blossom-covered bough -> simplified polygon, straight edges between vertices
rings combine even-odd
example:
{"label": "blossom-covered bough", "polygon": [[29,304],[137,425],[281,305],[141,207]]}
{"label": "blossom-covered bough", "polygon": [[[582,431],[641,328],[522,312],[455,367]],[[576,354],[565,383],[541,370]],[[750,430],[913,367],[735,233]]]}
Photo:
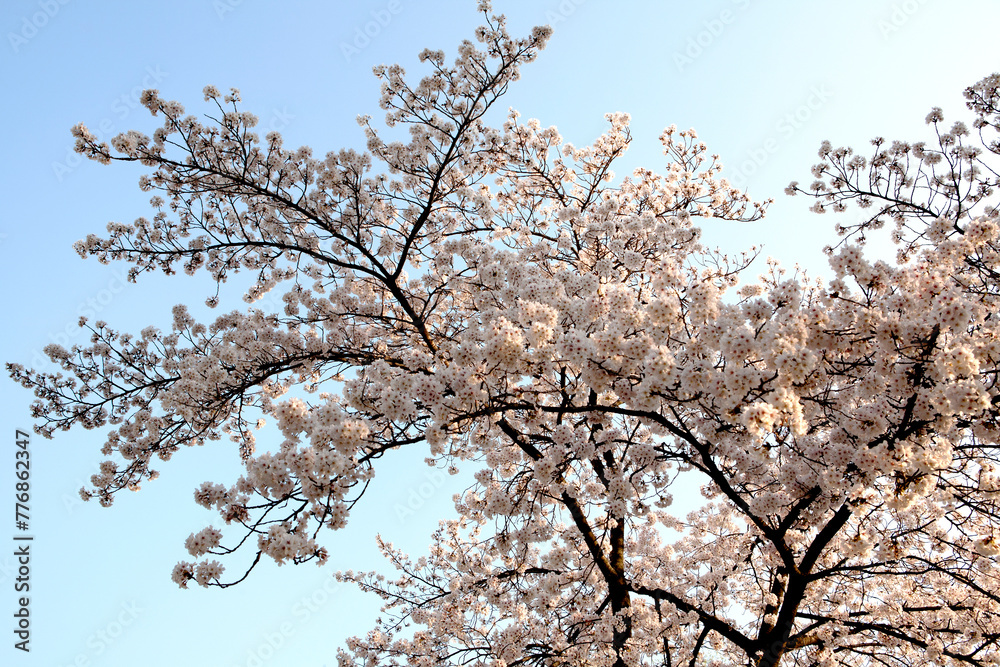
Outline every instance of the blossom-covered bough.
{"label": "blossom-covered bough", "polygon": [[[407,126],[408,142],[389,142],[362,116],[368,151],[342,150],[318,159],[306,148],[286,150],[277,134],[254,135],[255,117],[238,109],[239,96],[205,88],[220,116],[207,126],[149,90],[142,103],[165,122],[151,137],[129,131],[105,145],[80,125],[76,149],[99,162],[135,161],[153,169],[141,182],[157,213],[78,243],[80,255],[130,263],[132,280],[149,270],[206,272],[219,284],[238,271],[256,277],[244,300],[280,293],[283,310],[244,307],[203,325],[177,305],[171,332],[148,328],[134,337],[93,322],[89,347],[47,348],[61,374],[8,366],[13,377],[37,393],[33,410],[44,436],[75,425],[110,428],[100,471],[83,494],[107,505],[121,489],[136,489],[182,446],[231,438],[247,470],[234,484],[204,483],[195,501],[218,510],[226,526],[192,534],[186,548],[200,562],[175,567],[176,583],[227,586],[248,576],[225,577],[218,558],[236,551],[281,562],[326,561],[323,528],[341,528],[386,454],[421,447],[432,464],[475,469],[475,485],[456,497],[456,518],[441,522],[426,556],[414,559],[380,541],[399,577],[349,572],[337,574],[386,600],[376,629],[340,650],[341,665],[997,665],[1000,659],[997,409],[997,220],[987,200],[997,182],[985,159],[1000,150],[990,136],[984,153],[969,147],[962,126],[938,137],[938,146],[894,144],[867,161],[825,146],[812,189],[821,207],[855,200],[878,209],[831,255],[836,278],[827,285],[771,264],[761,279],[737,286],[756,250],[734,258],[702,248],[694,220],[752,221],[765,209],[722,179],[721,166],[691,131],[665,131],[666,173],[639,170],[616,183],[611,168],[630,142],[627,115],[609,114],[610,129],[588,148],[563,143],[557,131],[511,113],[499,129],[486,125],[487,114],[549,37],[545,27],[517,40],[483,2],[485,22],[451,65],[435,50],[420,55],[431,72],[413,88],[398,66],[378,68],[387,127]],[[906,264],[869,261],[855,242],[886,216],[895,217]],[[978,130],[997,130],[997,76],[969,90]],[[670,513],[671,491],[697,478],[705,501],[685,517]],[[254,432],[268,440],[258,453]]]}

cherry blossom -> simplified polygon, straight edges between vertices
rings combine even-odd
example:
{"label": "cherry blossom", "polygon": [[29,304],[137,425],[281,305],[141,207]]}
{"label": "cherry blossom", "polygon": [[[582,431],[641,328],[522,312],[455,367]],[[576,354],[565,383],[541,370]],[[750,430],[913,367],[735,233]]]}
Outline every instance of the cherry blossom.
{"label": "cherry blossom", "polygon": [[[367,116],[358,117],[367,148],[314,156],[310,148],[287,149],[276,132],[260,139],[237,91],[203,90],[214,117],[207,125],[152,90],[141,101],[164,124],[150,135],[128,131],[103,144],[83,126],[74,127],[77,151],[101,163],[138,162],[151,170],[140,182],[155,213],[78,242],[81,256],[129,263],[133,282],[152,271],[205,274],[215,285],[242,271],[253,278],[242,304],[204,324],[179,304],[168,332],[151,327],[133,335],[83,320],[90,345],[46,348],[56,373],[9,364],[10,375],[37,395],[32,409],[44,436],[76,425],[107,430],[102,462],[83,495],[109,506],[122,489],[136,490],[182,447],[230,441],[245,470],[237,480],[207,481],[193,492],[196,503],[218,512],[223,523],[193,532],[184,545],[192,558],[172,570],[177,585],[228,586],[243,580],[263,556],[280,564],[323,563],[342,528],[387,455],[418,447],[431,465],[475,471],[475,484],[455,497],[456,516],[441,521],[426,555],[413,557],[378,539],[397,576],[347,570],[336,575],[385,600],[384,612],[368,635],[351,639],[338,655],[340,665],[994,665],[1000,662],[998,396],[998,224],[993,195],[1000,77],[993,75],[966,91],[983,148],[964,123],[946,128],[939,108],[927,116],[938,147],[877,139],[870,159],[824,142],[812,187],[787,190],[812,196],[818,212],[854,204],[876,212],[856,225],[841,225],[844,242],[831,250],[829,283],[768,263],[761,277],[746,275],[758,249],[731,256],[702,246],[699,225],[757,220],[767,208],[733,186],[695,131],[668,127],[661,137],[666,167],[616,177],[613,168],[631,143],[628,114],[609,113],[607,131],[587,147],[566,143],[556,129],[510,112],[498,128],[486,124],[499,99],[546,42],[548,27],[516,40],[484,1],[485,22],[449,65],[441,50],[421,53],[424,76],[414,84],[399,65],[377,67],[385,127],[407,126],[408,142]],[[900,261],[891,263],[865,255],[865,239],[891,218]],[[673,512],[674,493],[696,479],[703,501],[685,516]],[[221,561],[252,564],[227,580]]]}

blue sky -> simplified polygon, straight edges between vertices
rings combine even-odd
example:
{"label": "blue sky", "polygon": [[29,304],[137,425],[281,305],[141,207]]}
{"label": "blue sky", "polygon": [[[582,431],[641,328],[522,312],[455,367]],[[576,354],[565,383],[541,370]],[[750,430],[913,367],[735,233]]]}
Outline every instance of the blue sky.
{"label": "blue sky", "polygon": [[[425,47],[453,50],[479,24],[474,1],[358,0],[346,2],[235,0],[152,1],[8,0],[1,16],[0,70],[5,89],[0,232],[0,278],[4,288],[3,360],[32,364],[46,344],[84,342],[74,323],[87,310],[122,331],[168,325],[171,305],[204,300],[206,284],[184,277],[149,276],[134,286],[123,282],[124,268],[79,259],[71,244],[112,220],[127,221],[148,213],[148,197],[135,186],[140,171],[81,162],[71,150],[70,126],[81,121],[107,136],[132,128],[150,133],[158,124],[137,103],[141,89],[152,86],[197,114],[210,111],[200,95],[204,84],[241,88],[245,108],[286,136],[285,146],[310,144],[318,154],[364,142],[354,117],[364,112],[379,117],[372,65],[396,62],[419,74],[416,54]],[[1000,6],[987,0],[845,0],[840,2],[495,0],[516,35],[545,22],[556,28],[548,47],[511,89],[506,104],[559,129],[565,140],[584,146],[604,130],[607,111],[631,112],[634,141],[617,174],[665,165],[657,137],[665,126],[695,127],[735,181],[759,198],[775,197],[767,219],[753,224],[716,223],[704,231],[707,242],[733,252],[761,243],[766,255],[822,273],[822,246],[832,241],[833,217],[810,214],[805,200],[785,198],[781,190],[792,179],[807,181],[821,140],[863,147],[873,135],[916,140],[928,136],[922,120],[931,106],[943,106],[946,120],[965,118],[961,90],[1000,67],[995,38]],[[239,474],[237,454],[222,444],[180,452],[140,494],[122,496],[110,511],[79,502],[76,491],[97,468],[101,433],[70,431],[50,441],[31,439],[32,653],[13,650],[13,521],[0,531],[1,584],[0,663],[19,665],[332,665],[344,637],[369,630],[379,603],[331,582],[333,570],[383,568],[374,548],[375,533],[418,553],[440,517],[448,516],[454,483],[421,466],[422,451],[389,459],[347,530],[326,535],[332,562],[324,568],[263,566],[249,581],[228,590],[179,590],[168,578],[174,562],[186,558],[183,540],[215,518],[192,502],[192,490],[204,480],[228,483]],[[30,428],[30,394],[5,377],[0,380],[0,503],[14,505],[14,431]]]}

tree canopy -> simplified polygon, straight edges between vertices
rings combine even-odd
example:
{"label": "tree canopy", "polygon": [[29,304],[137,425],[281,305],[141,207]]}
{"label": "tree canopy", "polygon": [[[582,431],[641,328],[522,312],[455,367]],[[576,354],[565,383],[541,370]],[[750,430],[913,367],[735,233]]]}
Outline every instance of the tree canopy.
{"label": "tree canopy", "polygon": [[[414,558],[382,543],[397,576],[348,571],[336,575],[386,600],[377,627],[339,652],[341,665],[997,665],[1000,659],[998,396],[1000,228],[991,198],[998,178],[990,161],[1000,150],[1000,75],[986,78],[965,91],[975,122],[945,127],[941,110],[931,111],[931,143],[875,140],[870,157],[824,143],[811,186],[789,185],[788,193],[814,197],[816,212],[856,205],[871,211],[831,250],[829,283],[771,264],[757,280],[745,276],[757,251],[731,256],[702,247],[698,222],[757,220],[767,207],[731,185],[694,130],[663,132],[664,173],[641,169],[617,181],[612,169],[631,141],[627,114],[608,114],[608,130],[590,146],[578,147],[512,111],[499,128],[488,125],[487,115],[550,36],[546,27],[517,40],[483,2],[484,22],[450,65],[439,50],[420,54],[430,73],[412,85],[399,66],[378,67],[386,129],[360,116],[368,147],[314,157],[309,147],[287,150],[276,132],[259,138],[237,92],[204,91],[218,113],[206,124],[150,89],[141,102],[164,123],[151,137],[131,130],[104,144],[82,125],[74,128],[77,151],[99,162],[137,162],[152,170],[139,181],[156,213],[78,242],[81,256],[130,263],[133,282],[150,271],[207,273],[218,285],[240,271],[255,277],[242,306],[203,324],[177,304],[169,332],[150,327],[134,335],[85,319],[90,345],[46,348],[59,373],[8,364],[10,375],[37,394],[32,410],[43,436],[77,425],[108,430],[99,472],[82,494],[109,506],[120,490],[137,490],[179,447],[229,439],[246,470],[236,481],[208,481],[195,491],[195,502],[218,511],[223,524],[191,535],[173,577],[179,585],[228,586],[243,580],[262,557],[293,563],[327,560],[326,529],[342,528],[375,474],[382,458],[401,448],[422,448],[431,465],[475,470],[475,484],[456,497],[456,515],[441,522],[427,555]],[[672,490],[680,479],[698,479],[705,503],[684,517],[671,513]],[[895,263],[865,257],[864,241],[887,223],[900,251]],[[270,291],[282,295],[280,313],[253,307]],[[223,571],[235,552],[249,552],[248,570]],[[397,126],[407,127],[408,141],[388,141]]]}

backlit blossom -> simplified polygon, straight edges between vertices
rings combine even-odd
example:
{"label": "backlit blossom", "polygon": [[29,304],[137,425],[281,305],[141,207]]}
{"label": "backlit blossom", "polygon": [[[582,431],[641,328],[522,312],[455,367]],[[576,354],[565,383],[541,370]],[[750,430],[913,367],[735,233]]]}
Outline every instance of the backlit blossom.
{"label": "backlit blossom", "polygon": [[[547,26],[515,39],[485,1],[483,24],[450,61],[441,50],[421,52],[423,80],[410,80],[400,65],[376,66],[383,117],[358,116],[363,151],[286,148],[277,132],[256,136],[257,117],[241,108],[238,90],[203,89],[212,122],[185,115],[184,106],[146,90],[141,103],[164,123],[150,135],[128,130],[104,144],[82,124],[72,129],[76,151],[98,162],[138,162],[153,212],[75,243],[81,256],[128,264],[130,282],[149,272],[202,274],[214,283],[204,303],[217,310],[208,322],[182,303],[173,307],[164,327],[146,327],[134,335],[81,317],[87,344],[44,347],[53,372],[8,365],[12,378],[35,393],[32,413],[45,437],[76,425],[106,432],[99,467],[80,496],[109,506],[122,491],[139,489],[184,447],[228,448],[241,473],[194,489],[194,501],[225,521],[189,534],[184,547],[197,562],[180,561],[170,575],[176,585],[227,586],[242,580],[264,558],[284,566],[351,556],[342,529],[359,503],[382,503],[416,492],[372,481],[401,450],[420,452],[431,466],[427,484],[453,495],[456,515],[440,522],[427,553],[414,558],[377,539],[397,575],[348,571],[336,574],[384,600],[372,632],[350,640],[337,659],[346,665],[673,665],[997,664],[1000,604],[996,585],[1000,350],[1000,229],[994,202],[1000,77],[988,77],[965,92],[986,142],[960,122],[928,143],[874,140],[869,156],[823,141],[810,187],[789,184],[788,193],[814,198],[813,211],[837,216],[855,201],[865,213],[856,224],[840,220],[827,283],[747,253],[728,256],[702,246],[699,226],[756,221],[768,207],[735,188],[696,131],[669,126],[660,137],[665,164],[614,176],[632,139],[628,113],[609,113],[604,132],[589,145],[568,144],[556,129],[510,110],[497,127],[486,126],[502,96],[552,34]],[[873,256],[863,242],[880,231],[899,245],[897,263]],[[239,272],[247,273],[242,301],[221,286]],[[463,486],[448,487],[443,470],[470,474]],[[246,567],[228,576],[222,561]],[[691,511],[673,514],[674,497]]]}

